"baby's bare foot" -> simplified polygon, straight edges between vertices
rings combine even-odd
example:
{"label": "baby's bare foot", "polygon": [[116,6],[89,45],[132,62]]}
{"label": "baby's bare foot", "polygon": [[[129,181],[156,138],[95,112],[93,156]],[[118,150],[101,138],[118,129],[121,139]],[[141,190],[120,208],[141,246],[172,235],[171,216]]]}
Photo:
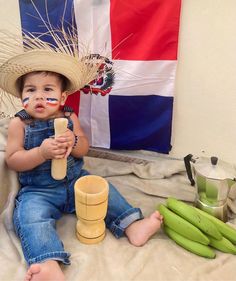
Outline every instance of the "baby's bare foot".
{"label": "baby's bare foot", "polygon": [[163,218],[158,211],[153,212],[150,216],[145,218],[141,220],[136,221],[129,225],[125,231],[130,243],[135,246],[142,246],[148,241],[150,237],[156,233],[159,229],[160,228],[163,221]]}
{"label": "baby's bare foot", "polygon": [[38,264],[34,264],[32,265],[31,265],[26,274],[24,281],[30,281],[32,278],[33,274],[36,274],[40,272],[40,265]]}
{"label": "baby's bare foot", "polygon": [[53,260],[49,260],[47,261],[39,264],[35,264],[31,265],[26,274],[24,281],[65,281],[65,278],[63,273],[57,261]]}

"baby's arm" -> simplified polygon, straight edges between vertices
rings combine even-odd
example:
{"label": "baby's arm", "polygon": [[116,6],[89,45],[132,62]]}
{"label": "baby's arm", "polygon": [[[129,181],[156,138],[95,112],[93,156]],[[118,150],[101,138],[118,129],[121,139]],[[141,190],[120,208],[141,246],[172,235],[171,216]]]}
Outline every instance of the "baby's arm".
{"label": "baby's arm", "polygon": [[24,150],[24,128],[25,126],[18,116],[9,123],[7,144],[6,149],[6,154],[5,156],[8,167],[16,171],[25,171],[30,170],[36,167],[41,164],[48,159],[58,158],[63,158],[66,152],[66,148],[59,148],[55,140],[53,139],[45,139],[39,147],[36,147],[29,150]]}
{"label": "baby's arm", "polygon": [[71,117],[73,124],[74,127],[73,132],[76,137],[77,135],[77,142],[75,146],[72,150],[71,154],[75,157],[80,157],[85,156],[88,152],[89,148],[89,144],[88,139],[80,125],[80,123],[76,114],[72,114]]}
{"label": "baby's arm", "polygon": [[37,147],[28,151],[25,150],[23,145],[24,143],[24,123],[20,120],[19,116],[15,118],[10,121],[8,129],[8,135],[5,158],[7,163],[9,167],[10,168],[16,171],[22,171],[29,170],[44,162],[45,160]]}

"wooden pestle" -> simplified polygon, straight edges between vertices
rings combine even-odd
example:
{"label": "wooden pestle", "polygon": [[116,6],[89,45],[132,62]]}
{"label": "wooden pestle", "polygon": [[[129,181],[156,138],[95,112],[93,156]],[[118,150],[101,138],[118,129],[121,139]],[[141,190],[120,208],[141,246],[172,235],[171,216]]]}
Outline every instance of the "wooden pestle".
{"label": "wooden pestle", "polygon": [[[52,159],[51,172],[52,177],[56,180],[60,180],[64,178],[66,176],[67,170],[67,159],[65,158],[61,158],[63,159]],[[68,120],[67,118],[56,118],[54,121],[55,138],[62,134],[67,130]]]}

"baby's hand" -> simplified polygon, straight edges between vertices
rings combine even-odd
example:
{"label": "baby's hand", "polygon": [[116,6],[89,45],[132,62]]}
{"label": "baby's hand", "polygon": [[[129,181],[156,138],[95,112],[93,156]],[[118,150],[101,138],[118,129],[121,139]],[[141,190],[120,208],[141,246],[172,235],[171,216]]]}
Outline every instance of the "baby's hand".
{"label": "baby's hand", "polygon": [[65,158],[69,156],[72,150],[73,146],[75,142],[75,136],[73,132],[69,129],[67,129],[65,133],[62,134],[55,139],[57,143],[58,147],[58,148],[62,148],[66,149],[66,152],[64,156]]}
{"label": "baby's hand", "polygon": [[44,158],[48,160],[49,159],[59,159],[64,158],[67,152],[67,148],[62,146],[59,146],[57,141],[56,140],[52,138],[48,138],[43,141],[39,148],[41,153],[43,157]]}

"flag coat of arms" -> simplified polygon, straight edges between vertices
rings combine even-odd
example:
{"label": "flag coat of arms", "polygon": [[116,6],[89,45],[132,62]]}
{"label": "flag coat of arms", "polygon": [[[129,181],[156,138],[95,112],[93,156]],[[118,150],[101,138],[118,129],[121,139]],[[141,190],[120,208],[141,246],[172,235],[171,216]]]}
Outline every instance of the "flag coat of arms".
{"label": "flag coat of arms", "polygon": [[[76,33],[81,44],[87,44],[91,52],[95,57],[100,54],[107,57],[107,72],[103,72],[103,76],[98,81],[92,81],[88,87],[69,96],[67,104],[73,107],[88,138],[92,147],[96,147],[123,150],[150,150],[162,153],[168,153],[171,149],[171,135],[175,80],[177,63],[178,40],[181,0],[102,0],[61,0],[39,1],[19,1],[20,13],[22,29],[37,34],[45,34],[46,30],[42,23],[42,19],[54,27],[63,27],[67,30],[73,29]],[[51,40],[50,36],[44,35],[47,41]]]}

